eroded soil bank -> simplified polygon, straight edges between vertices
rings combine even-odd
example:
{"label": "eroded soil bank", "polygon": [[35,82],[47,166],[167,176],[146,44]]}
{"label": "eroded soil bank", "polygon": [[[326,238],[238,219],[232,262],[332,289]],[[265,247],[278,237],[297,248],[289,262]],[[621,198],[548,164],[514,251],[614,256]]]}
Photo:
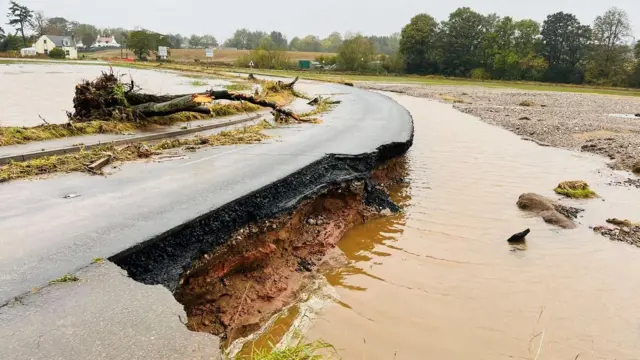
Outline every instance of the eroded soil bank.
{"label": "eroded soil bank", "polygon": [[192,267],[181,276],[176,299],[185,305],[188,316],[188,326],[191,330],[211,333],[229,341],[246,336],[262,327],[274,314],[295,301],[300,290],[314,278],[317,269],[336,255],[331,253],[346,232],[354,226],[399,210],[388,198],[385,185],[401,180],[404,173],[401,161],[391,160],[389,164],[375,171],[371,179],[346,181],[333,185],[313,199],[306,201],[293,212],[283,214],[275,218],[251,224],[237,231],[226,244],[196,261]]}

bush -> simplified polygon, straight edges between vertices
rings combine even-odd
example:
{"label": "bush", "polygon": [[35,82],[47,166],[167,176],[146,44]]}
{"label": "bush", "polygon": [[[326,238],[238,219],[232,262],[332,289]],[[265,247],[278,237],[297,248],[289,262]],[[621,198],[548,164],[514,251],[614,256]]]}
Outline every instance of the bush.
{"label": "bush", "polygon": [[235,65],[239,67],[248,67],[250,62],[253,62],[256,68],[267,69],[278,69],[280,70],[293,69],[297,68],[297,63],[288,59],[284,51],[276,50],[255,49],[249,54],[241,56],[235,60]]}
{"label": "bush", "polygon": [[471,78],[477,80],[490,80],[491,78],[490,74],[483,68],[476,68],[471,71]]}
{"label": "bush", "polygon": [[55,48],[48,52],[49,57],[55,59],[65,59],[66,57],[66,51],[60,48]]}

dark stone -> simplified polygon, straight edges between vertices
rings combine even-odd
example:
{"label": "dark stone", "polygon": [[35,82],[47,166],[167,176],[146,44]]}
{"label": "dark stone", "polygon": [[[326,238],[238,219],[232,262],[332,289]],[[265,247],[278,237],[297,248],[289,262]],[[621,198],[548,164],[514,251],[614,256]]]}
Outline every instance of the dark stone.
{"label": "dark stone", "polygon": [[525,231],[515,234],[508,239],[508,242],[511,243],[517,243],[524,242],[526,237],[530,232],[530,229],[526,229]]}

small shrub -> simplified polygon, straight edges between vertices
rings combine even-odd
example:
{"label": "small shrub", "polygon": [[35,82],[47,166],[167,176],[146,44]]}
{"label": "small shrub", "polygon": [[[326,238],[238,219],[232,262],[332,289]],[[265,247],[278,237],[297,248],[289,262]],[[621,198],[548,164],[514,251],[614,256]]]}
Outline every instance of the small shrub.
{"label": "small shrub", "polygon": [[65,59],[66,57],[66,51],[60,48],[55,48],[50,51],[49,51],[48,55],[50,58],[57,59]]}
{"label": "small shrub", "polygon": [[532,101],[528,100],[524,100],[519,103],[519,106],[529,107],[537,105]]}
{"label": "small shrub", "polygon": [[557,194],[572,198],[592,198],[597,197],[597,194],[589,188],[589,186],[586,182],[582,181],[567,181],[559,184],[554,190]]}

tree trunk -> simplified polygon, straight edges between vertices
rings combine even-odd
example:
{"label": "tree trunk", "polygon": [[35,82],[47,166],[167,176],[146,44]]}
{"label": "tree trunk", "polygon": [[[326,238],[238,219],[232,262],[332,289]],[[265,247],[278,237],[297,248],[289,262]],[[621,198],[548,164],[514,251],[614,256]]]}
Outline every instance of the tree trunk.
{"label": "tree trunk", "polygon": [[192,95],[187,95],[168,101],[159,103],[151,102],[133,106],[133,110],[145,116],[164,116],[186,111],[192,111],[199,108],[200,104],[193,101]]}

